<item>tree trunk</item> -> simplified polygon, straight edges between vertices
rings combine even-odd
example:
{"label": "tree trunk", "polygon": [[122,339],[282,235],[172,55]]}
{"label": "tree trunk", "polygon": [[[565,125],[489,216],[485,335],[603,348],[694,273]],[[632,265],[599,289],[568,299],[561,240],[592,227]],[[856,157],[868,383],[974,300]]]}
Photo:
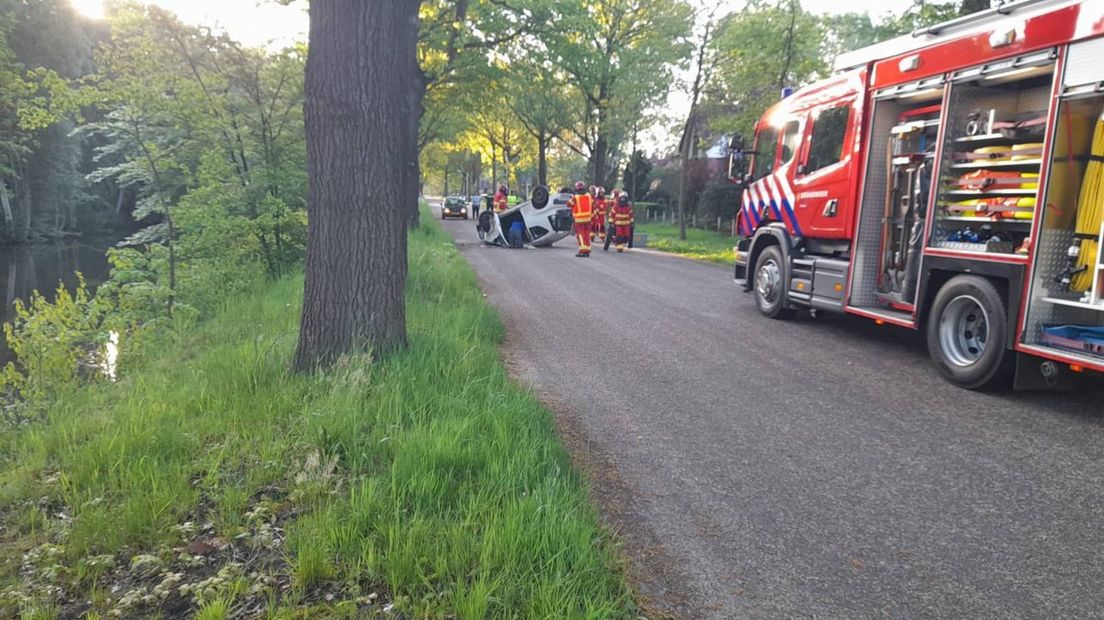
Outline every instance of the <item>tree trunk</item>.
{"label": "tree trunk", "polygon": [[547,172],[548,168],[547,159],[547,150],[550,139],[544,132],[541,132],[537,139],[538,143],[538,185],[547,186]]}
{"label": "tree trunk", "polygon": [[595,141],[595,148],[591,155],[591,162],[593,183],[597,185],[605,187],[606,185],[608,139],[605,135],[599,134]]}
{"label": "tree trunk", "polygon": [[4,230],[7,237],[10,238],[13,236],[13,215],[8,190],[6,183],[0,181],[0,207],[2,207],[2,212],[4,220]]}
{"label": "tree trunk", "polygon": [[361,0],[325,0],[309,3],[310,28],[305,97],[309,190],[309,214],[304,303],[294,369],[304,372],[332,362],[343,354],[364,348],[381,354],[406,345],[404,288],[407,272],[407,226],[418,178],[411,183],[410,156],[418,151],[409,129],[419,109],[409,107],[415,92],[410,83],[420,80],[416,57],[419,0],[368,2]]}
{"label": "tree trunk", "polygon": [[798,5],[797,0],[790,0],[789,6],[790,14],[790,19],[786,35],[784,65],[779,77],[779,95],[785,89],[791,64],[795,45],[794,34]]}
{"label": "tree trunk", "polygon": [[495,143],[492,139],[491,143],[492,157],[492,163],[491,186],[490,193],[494,194],[497,190],[497,173],[498,169],[497,164],[497,155]]}
{"label": "tree trunk", "polygon": [[686,240],[686,208],[690,198],[689,168],[693,151],[692,146],[694,142],[695,130],[693,112],[691,112],[691,117],[688,121],[681,156],[680,187],[677,212],[678,212],[679,240]]}
{"label": "tree trunk", "polygon": [[[415,57],[411,73],[405,80],[403,92],[406,106],[404,122],[407,129],[407,144],[405,162],[401,178],[404,200],[410,201],[406,205],[409,214],[407,224],[410,229],[420,228],[420,201],[421,193],[420,154],[422,146],[419,141],[419,131],[421,120],[425,112],[423,103],[428,83],[425,75],[418,65]],[[415,13],[415,38],[417,35],[417,10],[421,0],[402,0],[403,4],[413,4]],[[396,69],[401,72],[403,68]]]}
{"label": "tree trunk", "polygon": [[32,204],[31,185],[26,176],[23,176],[19,184],[16,215],[17,226],[16,241],[23,242],[29,241],[32,221]]}

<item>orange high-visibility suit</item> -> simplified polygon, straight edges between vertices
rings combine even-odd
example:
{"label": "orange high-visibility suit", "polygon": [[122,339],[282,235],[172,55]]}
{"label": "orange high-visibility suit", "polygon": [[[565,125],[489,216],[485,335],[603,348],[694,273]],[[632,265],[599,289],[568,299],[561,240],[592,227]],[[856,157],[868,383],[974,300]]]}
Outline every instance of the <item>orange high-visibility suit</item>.
{"label": "orange high-visibility suit", "polygon": [[615,227],[615,239],[616,247],[618,252],[623,252],[631,234],[631,227],[634,223],[634,213],[631,205],[626,198],[618,202],[612,209],[612,221]]}
{"label": "orange high-visibility suit", "polygon": [[494,209],[495,213],[500,213],[504,211],[508,208],[508,198],[506,193],[499,191],[494,195]]}
{"label": "orange high-visibility suit", "polygon": [[593,217],[592,236],[592,241],[596,234],[599,239],[604,241],[606,234],[606,220],[611,203],[603,197],[596,198]]}
{"label": "orange high-visibility suit", "polygon": [[591,248],[590,238],[591,232],[591,224],[593,213],[593,206],[592,197],[587,193],[575,194],[569,201],[567,205],[571,208],[575,225],[575,229],[579,250],[578,256],[589,256]]}

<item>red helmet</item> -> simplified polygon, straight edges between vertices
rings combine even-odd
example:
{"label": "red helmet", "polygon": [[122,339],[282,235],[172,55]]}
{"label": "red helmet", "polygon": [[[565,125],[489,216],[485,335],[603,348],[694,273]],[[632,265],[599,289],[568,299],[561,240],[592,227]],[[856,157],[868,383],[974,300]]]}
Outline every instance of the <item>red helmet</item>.
{"label": "red helmet", "polygon": [[587,187],[585,183],[581,181],[577,181],[575,185],[575,190],[577,194],[587,193]]}

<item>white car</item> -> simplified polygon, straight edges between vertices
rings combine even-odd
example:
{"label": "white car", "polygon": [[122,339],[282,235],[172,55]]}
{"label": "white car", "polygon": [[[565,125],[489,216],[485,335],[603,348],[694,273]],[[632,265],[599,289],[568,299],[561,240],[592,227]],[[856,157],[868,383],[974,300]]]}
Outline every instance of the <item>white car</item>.
{"label": "white car", "polygon": [[503,247],[510,247],[507,238],[510,229],[514,222],[520,221],[524,227],[524,243],[538,247],[549,246],[572,233],[574,225],[571,209],[566,206],[572,195],[565,193],[549,194],[546,187],[537,187],[533,192],[531,200],[523,202],[500,213],[486,212],[481,213],[476,227],[481,240],[488,244]]}

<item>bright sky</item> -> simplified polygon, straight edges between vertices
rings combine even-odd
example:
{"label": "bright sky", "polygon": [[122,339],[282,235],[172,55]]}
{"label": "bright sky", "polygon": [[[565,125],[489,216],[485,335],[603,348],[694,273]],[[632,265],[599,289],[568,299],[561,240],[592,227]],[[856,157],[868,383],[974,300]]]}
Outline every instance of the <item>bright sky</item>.
{"label": "bright sky", "polygon": [[[308,21],[305,0],[296,0],[287,6],[272,0],[139,0],[147,4],[154,4],[172,11],[187,23],[210,26],[227,32],[236,39],[250,46],[265,46],[272,42],[283,44],[306,39]],[[106,6],[112,0],[68,0],[78,11],[93,18],[103,18]]]}

